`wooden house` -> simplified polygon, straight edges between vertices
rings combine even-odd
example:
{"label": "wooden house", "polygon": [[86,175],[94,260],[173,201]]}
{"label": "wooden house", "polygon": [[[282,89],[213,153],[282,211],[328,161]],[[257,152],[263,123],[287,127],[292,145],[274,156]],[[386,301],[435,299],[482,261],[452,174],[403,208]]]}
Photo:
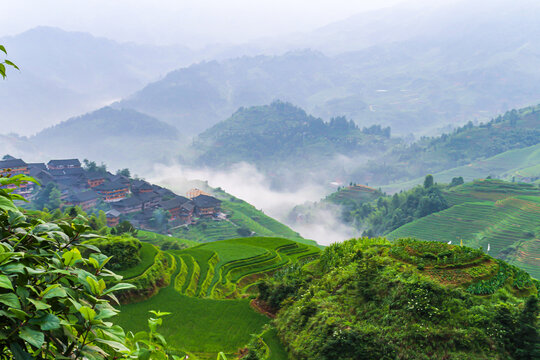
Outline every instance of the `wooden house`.
{"label": "wooden house", "polygon": [[98,172],[87,172],[86,175],[87,182],[89,187],[94,188],[104,183],[106,179],[106,178],[105,174]]}
{"label": "wooden house", "polygon": [[112,227],[118,226],[121,213],[118,211],[114,209],[113,209],[106,212],[107,224],[107,226]]}
{"label": "wooden house", "polygon": [[79,206],[85,211],[86,211],[96,206],[99,199],[99,195],[95,191],[91,190],[86,190],[88,191],[81,192],[68,196],[63,206]]}
{"label": "wooden house", "polygon": [[163,209],[169,212],[171,217],[171,220],[175,220],[180,216],[181,210],[184,204],[192,202],[190,200],[186,198],[181,196],[178,196],[170,200],[164,201],[161,202],[160,205]]}
{"label": "wooden house", "polygon": [[47,164],[48,169],[51,170],[58,170],[72,168],[81,168],[81,164],[79,160],[77,159],[63,159],[61,160],[50,160]]}
{"label": "wooden house", "polygon": [[197,196],[192,199],[194,203],[195,207],[195,213],[199,216],[207,217],[208,216],[213,216],[217,215],[220,211],[221,201],[211,196],[201,194],[201,195]]}
{"label": "wooden house", "polygon": [[112,208],[123,214],[125,214],[142,211],[143,207],[143,202],[142,204],[141,200],[134,196],[112,203]]}
{"label": "wooden house", "polygon": [[[29,169],[27,164],[21,159],[10,158],[10,159],[0,161],[0,177],[8,177],[18,175],[29,175]],[[25,182],[16,188],[15,192],[25,197],[29,196],[33,190],[33,184]],[[10,188],[15,188],[14,186],[10,186]]]}
{"label": "wooden house", "polygon": [[129,190],[129,186],[118,182],[105,182],[100,185],[95,187],[94,190],[103,198],[105,202],[114,202],[119,201],[127,197]]}

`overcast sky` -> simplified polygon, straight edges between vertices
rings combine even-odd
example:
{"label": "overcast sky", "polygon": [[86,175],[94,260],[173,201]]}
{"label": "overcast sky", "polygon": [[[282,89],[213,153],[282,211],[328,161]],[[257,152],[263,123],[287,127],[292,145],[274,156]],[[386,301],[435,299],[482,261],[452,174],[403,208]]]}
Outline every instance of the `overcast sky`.
{"label": "overcast sky", "polygon": [[346,18],[358,12],[390,6],[402,2],[410,2],[415,0],[17,0],[15,1],[2,1],[2,20],[0,24],[0,36],[16,34],[39,25],[55,26],[68,30],[83,31],[121,41],[133,41],[141,43],[169,44],[178,43],[192,46],[215,42],[240,43],[257,38],[310,30],[338,20]]}

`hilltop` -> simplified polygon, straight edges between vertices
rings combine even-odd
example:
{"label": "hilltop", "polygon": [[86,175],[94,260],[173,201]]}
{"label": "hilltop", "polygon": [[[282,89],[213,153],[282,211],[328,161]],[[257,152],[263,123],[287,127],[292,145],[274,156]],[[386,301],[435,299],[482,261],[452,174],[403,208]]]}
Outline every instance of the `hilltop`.
{"label": "hilltop", "polygon": [[377,126],[361,129],[353,122],[342,117],[334,118],[327,122],[309,115],[303,110],[289,103],[275,101],[269,105],[241,108],[228,119],[217,124],[200,134],[193,142],[193,150],[197,155],[193,163],[210,167],[223,167],[239,162],[246,162],[254,164],[262,171],[278,181],[288,178],[296,183],[293,178],[297,176],[314,176],[321,179],[343,171],[339,157],[374,157],[400,141],[390,138],[390,129]]}
{"label": "hilltop", "polygon": [[50,157],[76,157],[94,159],[100,159],[115,167],[130,167],[144,170],[151,169],[157,163],[168,163],[171,159],[183,145],[181,135],[177,129],[155,118],[130,109],[114,109],[110,107],[105,107],[87,114],[69,119],[58,124],[43,130],[27,140],[36,149]]}
{"label": "hilltop", "polygon": [[[426,242],[403,239],[391,243],[384,239],[364,239],[351,240],[325,248],[319,260],[280,277],[274,277],[260,287],[260,300],[279,310],[274,323],[291,359],[472,359],[530,359],[536,357],[538,300],[536,296],[540,283],[530,278],[525,272],[473,249],[434,242]],[[255,345],[251,352],[265,351]]]}

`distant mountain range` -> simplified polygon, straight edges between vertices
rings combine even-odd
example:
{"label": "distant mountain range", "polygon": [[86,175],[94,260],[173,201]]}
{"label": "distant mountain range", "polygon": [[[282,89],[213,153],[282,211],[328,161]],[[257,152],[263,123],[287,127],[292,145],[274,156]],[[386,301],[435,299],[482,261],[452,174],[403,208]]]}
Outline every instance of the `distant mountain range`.
{"label": "distant mountain range", "polygon": [[0,154],[8,153],[12,155],[25,158],[31,161],[36,161],[42,158],[60,158],[71,157],[83,159],[87,158],[94,161],[107,163],[112,169],[128,167],[137,171],[149,171],[156,163],[167,163],[178,154],[184,143],[177,129],[150,116],[128,109],[115,109],[106,107],[93,112],[67,120],[61,123],[43,130],[34,136],[30,137],[3,136],[0,146]]}
{"label": "distant mountain range", "polygon": [[192,63],[195,57],[191,50],[181,46],[165,47],[119,43],[103,38],[94,37],[86,33],[64,31],[60,29],[48,27],[39,27],[17,35],[0,38],[0,43],[6,46],[10,59],[20,67],[20,72],[12,71],[0,87],[2,130],[3,134],[14,131],[28,135],[75,115],[96,109],[128,95],[172,69]]}
{"label": "distant mountain range", "polygon": [[[222,61],[204,62],[171,72],[162,79],[149,85],[120,102],[121,106],[133,108],[160,118],[191,134],[197,134],[225,118],[239,107],[266,104],[278,99],[296,104],[315,116],[326,118],[344,115],[363,126],[377,124],[392,127],[394,133],[422,135],[439,132],[443,126],[461,124],[471,119],[485,120],[507,109],[525,106],[540,101],[540,66],[540,26],[536,20],[540,15],[540,4],[520,0],[510,6],[507,2],[494,1],[482,7],[474,2],[462,2],[452,5],[421,8],[413,7],[364,14],[326,27],[306,36],[303,42],[295,43],[296,49],[310,47],[316,50],[295,50],[276,56],[241,57]],[[369,39],[357,45],[354,39]],[[335,44],[335,49],[325,45]]]}

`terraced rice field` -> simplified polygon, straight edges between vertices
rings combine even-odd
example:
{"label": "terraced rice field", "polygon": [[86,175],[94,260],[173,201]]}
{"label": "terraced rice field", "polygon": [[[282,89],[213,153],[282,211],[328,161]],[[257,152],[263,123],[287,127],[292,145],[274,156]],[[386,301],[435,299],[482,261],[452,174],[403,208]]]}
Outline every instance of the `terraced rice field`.
{"label": "terraced rice field", "polygon": [[535,261],[540,257],[538,251],[538,234],[540,222],[540,197],[522,196],[517,196],[495,201],[468,202],[457,205],[441,212],[430,215],[407,224],[397,229],[388,235],[389,239],[412,237],[424,240],[451,242],[458,245],[462,241],[464,245],[476,248],[481,247],[486,251],[489,243],[490,247],[489,255],[509,260],[516,265],[525,269],[535,278],[540,278],[540,262]]}
{"label": "terraced rice field", "polygon": [[183,294],[204,298],[237,298],[249,292],[249,287],[253,284],[253,280],[263,274],[276,270],[299,260],[317,256],[320,250],[316,247],[281,238],[273,238],[256,237],[228,240],[205,244],[189,249],[173,252],[180,259],[179,264],[180,270],[179,275],[174,281],[177,290]]}
{"label": "terraced rice field", "polygon": [[461,204],[468,202],[481,201],[495,201],[504,199],[515,196],[540,196],[540,188],[534,184],[520,183],[512,183],[499,180],[476,180],[476,181],[469,183],[463,185],[444,192],[444,195],[450,206]]}
{"label": "terraced rice field", "polygon": [[[191,359],[215,359],[219,351],[224,351],[231,358],[250,341],[251,334],[260,334],[270,319],[254,311],[249,304],[250,300],[246,294],[254,283],[260,276],[301,260],[318,256],[321,251],[318,247],[307,245],[282,238],[250,237],[203,244],[189,249],[168,251],[167,253],[175,257],[177,266],[169,286],[160,290],[158,294],[145,301],[121,306],[121,314],[113,321],[125,328],[135,332],[146,329],[147,313],[151,310],[167,311],[172,314],[164,318],[164,325],[161,330],[169,345],[178,356],[189,354]],[[262,337],[268,349],[268,360],[286,360],[286,353],[274,331],[268,329]]]}
{"label": "terraced rice field", "polygon": [[362,185],[357,185],[353,186],[350,186],[340,190],[340,191],[333,193],[327,197],[327,200],[331,201],[338,204],[345,202],[354,202],[360,204],[371,201],[377,198],[378,194],[377,190],[373,188]]}

